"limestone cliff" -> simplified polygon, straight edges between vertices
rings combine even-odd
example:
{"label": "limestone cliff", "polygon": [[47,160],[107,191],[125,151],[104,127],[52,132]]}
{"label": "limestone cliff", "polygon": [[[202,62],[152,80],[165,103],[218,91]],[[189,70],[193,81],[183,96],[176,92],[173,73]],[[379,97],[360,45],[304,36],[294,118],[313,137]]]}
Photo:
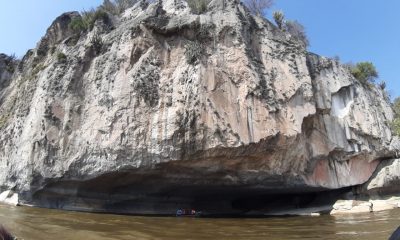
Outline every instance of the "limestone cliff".
{"label": "limestone cliff", "polygon": [[[95,22],[93,29],[78,34],[69,28],[69,22],[80,17],[78,13],[66,13],[56,19],[35,49],[28,52],[15,70],[8,85],[2,85],[0,107],[2,118],[0,141],[0,184],[3,191],[11,189],[19,193],[21,203],[57,208],[138,213],[168,212],[179,207],[192,207],[214,211],[246,209],[246,199],[267,195],[315,192],[357,185],[367,181],[381,159],[391,157],[390,143],[392,138],[388,124],[393,118],[392,110],[382,91],[373,86],[364,86],[354,79],[347,69],[336,61],[307,52],[301,43],[266,20],[252,16],[243,5],[233,0],[211,1],[206,12],[200,15],[192,14],[184,0],[165,0],[152,4],[139,3],[124,12],[121,17],[110,16]],[[4,68],[0,61],[0,75],[3,80]]]}
{"label": "limestone cliff", "polygon": [[390,196],[393,195],[399,195],[400,191],[400,154],[400,137],[394,137],[391,144],[390,149],[395,152],[395,158],[380,162],[377,168],[371,178],[364,184],[359,187],[357,192],[363,197],[377,198]]}

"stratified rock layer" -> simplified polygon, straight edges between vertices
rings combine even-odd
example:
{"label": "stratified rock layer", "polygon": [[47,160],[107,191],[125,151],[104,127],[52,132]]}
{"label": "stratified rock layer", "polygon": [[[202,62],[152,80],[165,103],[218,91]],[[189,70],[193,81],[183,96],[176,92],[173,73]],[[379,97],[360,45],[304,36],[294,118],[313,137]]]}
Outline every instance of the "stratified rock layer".
{"label": "stratified rock layer", "polygon": [[302,45],[264,19],[254,17],[240,4],[233,0],[211,2],[206,13],[199,15],[192,14],[185,1],[164,0],[150,5],[139,3],[119,17],[110,17],[110,21],[98,20],[91,31],[79,34],[66,27],[72,19],[79,17],[78,13],[67,13],[56,19],[36,49],[29,51],[20,64],[9,85],[1,89],[1,115],[8,115],[1,127],[0,143],[0,181],[2,190],[12,189],[20,193],[20,203],[69,209],[139,213],[169,212],[180,207],[194,207],[216,212],[248,210],[253,198],[278,194],[297,194],[335,189],[361,184],[367,181],[381,159],[393,155],[389,148],[391,133],[387,124],[392,118],[392,111],[382,91],[372,86],[364,86],[354,79],[346,68],[333,60],[308,53]]}

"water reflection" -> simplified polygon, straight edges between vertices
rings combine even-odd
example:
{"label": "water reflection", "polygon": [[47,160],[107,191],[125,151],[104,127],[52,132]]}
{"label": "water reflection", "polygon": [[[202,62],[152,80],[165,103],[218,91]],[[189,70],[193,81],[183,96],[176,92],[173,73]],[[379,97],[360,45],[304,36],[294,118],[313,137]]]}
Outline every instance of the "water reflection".
{"label": "water reflection", "polygon": [[0,222],[16,235],[26,240],[53,239],[94,239],[98,240],[113,239],[237,239],[325,239],[360,239],[367,240],[388,239],[389,235],[400,225],[400,211],[396,210],[371,214],[363,214],[335,217],[328,216],[312,217],[283,217],[248,219],[219,219],[160,217],[140,217],[70,212],[44,209],[20,207],[13,207],[0,205]]}

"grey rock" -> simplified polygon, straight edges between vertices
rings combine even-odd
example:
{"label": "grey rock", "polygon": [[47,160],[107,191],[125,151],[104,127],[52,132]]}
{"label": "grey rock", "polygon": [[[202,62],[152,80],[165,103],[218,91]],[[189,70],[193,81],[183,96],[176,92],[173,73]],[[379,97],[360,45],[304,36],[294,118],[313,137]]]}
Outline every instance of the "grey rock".
{"label": "grey rock", "polygon": [[360,194],[366,194],[375,197],[380,197],[390,195],[397,195],[400,191],[400,159],[392,159],[390,160],[386,160],[381,162],[372,176],[369,181],[364,184],[360,190]]}
{"label": "grey rock", "polygon": [[396,159],[388,159],[381,161],[374,173],[369,180],[358,189],[358,193],[362,195],[368,195],[372,197],[378,198],[384,197],[390,195],[398,195],[400,192],[400,159],[397,158],[400,157],[400,140],[398,136],[394,136],[392,140],[389,148],[395,155]]}
{"label": "grey rock", "polygon": [[391,142],[390,149],[391,150],[395,152],[396,153],[396,157],[399,158],[400,158],[400,138],[398,136],[394,136]]}
{"label": "grey rock", "polygon": [[0,194],[0,202],[6,204],[10,205],[17,206],[19,205],[18,196],[18,194],[13,192],[14,191],[7,190],[9,191],[5,191]]}
{"label": "grey rock", "polygon": [[338,200],[333,206],[333,208],[330,214],[333,215],[354,214],[357,213],[368,213],[373,212],[373,205],[371,202],[365,201],[345,200]]}

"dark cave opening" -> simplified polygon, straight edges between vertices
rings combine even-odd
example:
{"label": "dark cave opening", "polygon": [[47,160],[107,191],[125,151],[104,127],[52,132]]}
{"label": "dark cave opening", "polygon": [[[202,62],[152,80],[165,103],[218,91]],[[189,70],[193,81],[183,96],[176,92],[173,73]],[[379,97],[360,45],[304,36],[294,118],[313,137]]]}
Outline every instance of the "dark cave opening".
{"label": "dark cave opening", "polygon": [[143,175],[126,172],[108,174],[86,181],[60,181],[49,184],[32,194],[31,201],[38,206],[71,210],[125,214],[154,215],[173,215],[177,209],[194,209],[201,212],[206,216],[214,217],[223,216],[265,216],[273,213],[320,206],[331,206],[343,194],[349,192],[352,188],[347,188],[336,190],[317,189],[296,187],[288,188],[281,188],[250,185],[226,185],[219,183],[199,184],[194,179],[175,178],[166,178],[159,175]]}

